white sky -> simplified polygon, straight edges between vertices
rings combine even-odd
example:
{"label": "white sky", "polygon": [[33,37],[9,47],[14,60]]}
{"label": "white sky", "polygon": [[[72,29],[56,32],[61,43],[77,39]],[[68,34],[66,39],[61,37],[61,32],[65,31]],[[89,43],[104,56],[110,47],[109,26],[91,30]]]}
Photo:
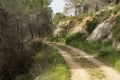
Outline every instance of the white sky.
{"label": "white sky", "polygon": [[53,0],[53,1],[50,6],[52,7],[54,13],[61,12],[63,12],[65,3],[64,0]]}

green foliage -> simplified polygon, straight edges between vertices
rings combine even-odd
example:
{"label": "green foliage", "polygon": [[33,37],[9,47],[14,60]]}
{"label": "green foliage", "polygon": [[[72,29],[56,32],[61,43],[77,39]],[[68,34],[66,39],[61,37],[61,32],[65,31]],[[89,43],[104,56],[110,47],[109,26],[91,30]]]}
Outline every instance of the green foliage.
{"label": "green foliage", "polygon": [[112,0],[102,0],[104,3],[109,4],[110,4]]}
{"label": "green foliage", "polygon": [[94,17],[92,21],[88,20],[86,26],[87,24],[87,26],[86,30],[90,35],[91,33],[97,26],[99,22],[97,22],[99,21],[95,18]]}
{"label": "green foliage", "polygon": [[115,68],[120,71],[119,65],[120,65],[119,61],[120,59],[119,51],[118,53],[112,46],[112,41],[111,40],[103,43],[99,41],[95,42],[90,42],[83,40],[79,41],[81,40],[77,40],[78,37],[75,38],[77,39],[73,38],[75,39],[70,39],[72,40],[68,43],[66,43],[70,45],[78,48],[85,51],[86,52],[87,52],[92,55],[104,62],[109,65],[114,67]]}
{"label": "green foliage", "polygon": [[[69,14],[69,13],[74,10],[75,12],[74,13],[76,13],[77,10],[74,10],[76,6],[76,9],[78,9],[79,7],[77,7],[78,6],[80,5],[80,6],[86,6],[89,2],[93,0],[65,0],[66,4],[64,8],[64,12],[65,14]],[[77,13],[78,13],[78,12]]]}
{"label": "green foliage", "polygon": [[67,36],[63,35],[58,35],[56,36],[51,36],[47,39],[50,41],[55,42],[65,43],[65,37]]}
{"label": "green foliage", "polygon": [[120,4],[118,4],[112,12],[115,14],[120,11]]}
{"label": "green foliage", "polygon": [[84,41],[86,37],[84,33],[77,32],[79,33],[68,35],[66,38],[66,44],[67,44],[75,40],[76,42],[76,40],[79,41]]}
{"label": "green foliage", "polygon": [[33,41],[31,42],[30,40],[29,45],[35,52],[38,52],[41,48],[42,50],[43,45],[46,45],[42,43],[44,42],[40,41]]}
{"label": "green foliage", "polygon": [[60,13],[56,13],[53,19],[53,23],[57,25],[58,24],[60,20],[65,18],[65,14],[64,16],[63,14],[59,12]]}
{"label": "green foliage", "polygon": [[96,16],[99,22],[100,23],[109,18],[112,12],[112,10],[104,10],[106,11],[102,11],[99,15]]}
{"label": "green foliage", "polygon": [[[100,49],[102,50],[99,50],[99,53],[98,58],[105,61],[105,63],[109,64],[111,66],[115,67],[116,58],[118,58],[118,56],[120,60],[120,56],[118,54],[116,50],[115,52],[115,49],[111,46],[106,46]],[[101,59],[102,58],[104,59]]]}
{"label": "green foliage", "polygon": [[77,19],[80,21],[86,17],[91,16],[91,17],[95,15],[94,13],[88,12],[90,13],[86,13],[73,16],[67,16],[64,20]]}
{"label": "green foliage", "polygon": [[58,53],[58,51],[47,45],[43,45],[42,49],[40,49],[38,53],[36,55],[33,67],[30,69],[29,73],[28,73],[25,75],[23,80],[33,80],[37,77],[39,77],[40,80],[69,80],[70,72],[69,74],[69,69],[61,55]]}
{"label": "green foliage", "polygon": [[119,15],[116,19],[115,28],[113,32],[114,37],[119,41],[120,41],[120,17]]}
{"label": "green foliage", "polygon": [[120,60],[119,60],[115,62],[115,68],[119,70],[120,72]]}

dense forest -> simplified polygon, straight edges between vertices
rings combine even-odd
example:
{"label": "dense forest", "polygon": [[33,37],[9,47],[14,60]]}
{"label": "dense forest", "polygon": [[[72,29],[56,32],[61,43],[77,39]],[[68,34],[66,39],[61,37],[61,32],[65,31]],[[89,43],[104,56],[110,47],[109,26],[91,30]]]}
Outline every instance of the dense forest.
{"label": "dense forest", "polygon": [[19,74],[25,73],[30,66],[33,59],[34,53],[29,46],[26,45],[26,41],[31,40],[37,38],[42,38],[47,36],[51,34],[52,32],[52,21],[51,23],[52,15],[52,9],[49,7],[47,6],[52,2],[49,0],[0,0],[0,80],[12,80]]}
{"label": "dense forest", "polygon": [[[119,80],[120,72],[120,15],[120,0],[64,0],[65,4],[63,13],[59,12],[53,15],[53,11],[50,5],[53,0],[0,0],[0,80],[71,80],[76,80],[75,76],[79,76],[83,80]],[[90,79],[82,77],[80,76],[82,75],[80,71],[81,67],[86,71],[85,75],[89,75]],[[84,54],[85,53],[78,50],[84,50],[88,55]],[[107,74],[109,71],[115,75]],[[89,58],[89,55],[91,55],[93,59]],[[101,64],[106,68],[101,68]],[[103,72],[106,72],[105,75]],[[76,79],[80,80],[80,78]]]}

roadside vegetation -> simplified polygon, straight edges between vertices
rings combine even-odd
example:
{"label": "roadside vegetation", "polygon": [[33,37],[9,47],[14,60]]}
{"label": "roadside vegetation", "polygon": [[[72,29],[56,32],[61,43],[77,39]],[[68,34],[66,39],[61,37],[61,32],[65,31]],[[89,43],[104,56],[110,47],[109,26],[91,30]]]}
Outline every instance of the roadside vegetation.
{"label": "roadside vegetation", "polygon": [[40,43],[42,42],[35,41],[33,42],[31,43],[33,44],[29,44],[34,48],[35,51],[36,49],[36,54],[34,60],[33,65],[29,71],[30,72],[24,75],[24,79],[22,80],[36,80],[34,79],[41,80],[69,80],[70,75],[69,71],[69,67],[66,64],[64,60],[57,50],[54,49],[46,44]]}
{"label": "roadside vegetation", "polygon": [[104,62],[110,66],[111,66],[118,70],[119,72],[120,70],[120,51],[116,50],[113,46],[113,40],[120,41],[120,33],[119,35],[120,29],[120,16],[118,16],[115,20],[115,27],[113,31],[113,36],[114,38],[105,42],[99,41],[90,42],[85,39],[92,33],[92,32],[97,26],[99,24],[108,19],[113,15],[117,15],[115,14],[119,13],[120,9],[120,4],[119,4],[115,6],[114,7],[112,10],[107,8],[107,9],[102,8],[104,9],[99,11],[98,10],[98,14],[92,13],[90,14],[89,12],[85,14],[82,14],[73,16],[69,16],[64,19],[64,20],[71,19],[79,19],[81,20],[88,16],[92,17],[91,18],[91,19],[87,21],[86,26],[87,26],[86,28],[87,34],[85,33],[81,33],[79,32],[74,34],[68,35],[69,34],[64,34],[64,36],[61,36],[61,34],[55,37],[51,37],[51,41],[63,43],[73,46],[82,50],[89,53],[90,54]]}
{"label": "roadside vegetation", "polygon": [[[119,68],[120,64],[120,52],[115,50],[115,48],[113,48],[112,43],[112,41],[111,40],[103,43],[103,42],[98,41],[94,42],[89,42],[84,40],[86,39],[82,37],[84,36],[80,36],[83,35],[81,33],[77,33],[75,36],[75,34],[70,36],[66,39],[66,44],[73,46],[82,50],[89,53],[90,54],[104,62],[110,66],[114,67],[115,68],[120,71],[120,66]],[[78,37],[79,34],[79,39]]]}

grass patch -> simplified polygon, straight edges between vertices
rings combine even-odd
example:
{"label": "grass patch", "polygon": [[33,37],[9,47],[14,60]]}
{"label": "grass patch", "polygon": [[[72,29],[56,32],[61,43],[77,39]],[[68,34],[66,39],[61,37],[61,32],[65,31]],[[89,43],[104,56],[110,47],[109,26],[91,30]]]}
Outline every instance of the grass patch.
{"label": "grass patch", "polygon": [[[36,54],[36,58],[35,56],[33,67],[30,69],[29,73],[28,73],[24,75],[24,79],[22,80],[35,80],[37,78],[39,80],[69,80],[70,75],[69,70],[69,68],[66,64],[64,60],[60,54],[59,54],[57,50],[56,50],[51,47],[48,47],[50,46],[44,44],[43,46],[42,44],[42,48],[41,46],[39,50]],[[38,44],[37,45],[38,47]]]}

